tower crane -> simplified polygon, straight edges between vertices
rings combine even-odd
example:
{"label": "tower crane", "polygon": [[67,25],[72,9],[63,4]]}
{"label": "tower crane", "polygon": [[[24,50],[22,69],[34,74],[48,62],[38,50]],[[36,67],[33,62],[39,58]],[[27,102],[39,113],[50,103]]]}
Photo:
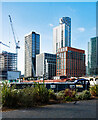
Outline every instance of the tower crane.
{"label": "tower crane", "polygon": [[[10,48],[11,47],[7,45],[0,41],[0,45],[1,44],[5,46]],[[9,43],[10,43],[10,42],[9,41]]]}
{"label": "tower crane", "polygon": [[16,48],[16,56],[17,54],[16,61],[16,72],[17,70],[17,65],[18,53],[18,49],[20,49],[19,44],[20,41],[16,42],[16,38],[13,26],[13,23],[10,15],[8,15],[9,17],[11,27],[13,35]]}

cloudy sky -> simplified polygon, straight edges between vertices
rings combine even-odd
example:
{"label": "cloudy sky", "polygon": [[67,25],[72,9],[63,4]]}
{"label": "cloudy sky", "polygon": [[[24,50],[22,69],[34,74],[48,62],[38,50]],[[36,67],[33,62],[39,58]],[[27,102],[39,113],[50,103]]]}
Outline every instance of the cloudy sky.
{"label": "cloudy sky", "polygon": [[21,49],[19,50],[18,65],[18,69],[22,71],[22,75],[24,72],[24,38],[25,34],[30,33],[28,32],[34,31],[40,34],[41,36],[41,53],[45,52],[49,52],[52,53],[53,49],[53,27],[58,26],[59,24],[59,18],[68,16],[71,17],[72,23],[71,25],[72,29],[72,37],[71,42],[72,47],[80,48],[85,50],[87,55],[87,45],[91,37],[94,37],[96,34],[96,2],[3,2],[2,5],[2,41],[7,44],[9,44],[10,41],[10,48],[4,47],[3,45],[2,50],[6,50],[10,52],[15,52],[15,45],[8,16],[10,14],[12,18],[13,22],[13,24],[17,40],[18,41],[19,39]]}

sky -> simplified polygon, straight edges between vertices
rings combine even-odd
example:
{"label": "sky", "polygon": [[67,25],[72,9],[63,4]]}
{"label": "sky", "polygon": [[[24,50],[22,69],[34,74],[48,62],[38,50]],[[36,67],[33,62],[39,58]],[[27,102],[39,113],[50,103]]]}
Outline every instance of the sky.
{"label": "sky", "polygon": [[71,17],[71,27],[72,31],[71,38],[71,46],[77,48],[85,50],[86,54],[86,64],[87,62],[87,50],[88,42],[91,40],[89,39],[96,36],[96,2],[2,2],[2,38],[0,38],[5,44],[9,45],[9,41],[10,43],[10,48],[9,48],[2,46],[1,47],[2,50],[5,50],[11,52],[15,52],[15,45],[11,28],[8,16],[10,14],[12,18],[14,29],[17,40],[18,41],[19,39],[20,43],[20,49],[18,52],[18,70],[20,70],[24,75],[24,36],[32,31],[34,31],[40,34],[41,36],[41,53],[45,52],[52,53],[53,51],[53,29],[54,27],[59,25],[59,19],[62,17],[67,17],[67,16]]}
{"label": "sky", "polygon": [[15,2],[13,1],[18,2],[97,2],[97,0],[0,0],[3,2]]}

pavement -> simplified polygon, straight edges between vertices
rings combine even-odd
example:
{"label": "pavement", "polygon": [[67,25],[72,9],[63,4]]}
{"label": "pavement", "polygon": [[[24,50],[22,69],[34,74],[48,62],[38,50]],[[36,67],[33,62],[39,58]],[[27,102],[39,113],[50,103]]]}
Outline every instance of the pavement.
{"label": "pavement", "polygon": [[98,100],[94,100],[96,99],[93,100],[79,101],[75,104],[73,102],[69,103],[54,104],[50,105],[43,106],[36,108],[25,109],[17,110],[8,111],[2,112],[2,118],[96,118],[97,109],[96,108],[97,104],[95,103],[98,102]]}

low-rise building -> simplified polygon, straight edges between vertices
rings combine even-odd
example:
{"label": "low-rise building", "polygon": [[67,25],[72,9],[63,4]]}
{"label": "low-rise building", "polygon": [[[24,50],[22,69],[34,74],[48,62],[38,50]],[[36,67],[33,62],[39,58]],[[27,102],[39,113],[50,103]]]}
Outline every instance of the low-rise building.
{"label": "low-rise building", "polygon": [[21,73],[21,71],[7,71],[7,80],[15,80],[20,77]]}
{"label": "low-rise building", "polygon": [[43,54],[36,55],[36,76],[41,77],[43,77],[45,79],[50,79],[54,76],[56,75],[56,54],[45,53],[41,53]]}

